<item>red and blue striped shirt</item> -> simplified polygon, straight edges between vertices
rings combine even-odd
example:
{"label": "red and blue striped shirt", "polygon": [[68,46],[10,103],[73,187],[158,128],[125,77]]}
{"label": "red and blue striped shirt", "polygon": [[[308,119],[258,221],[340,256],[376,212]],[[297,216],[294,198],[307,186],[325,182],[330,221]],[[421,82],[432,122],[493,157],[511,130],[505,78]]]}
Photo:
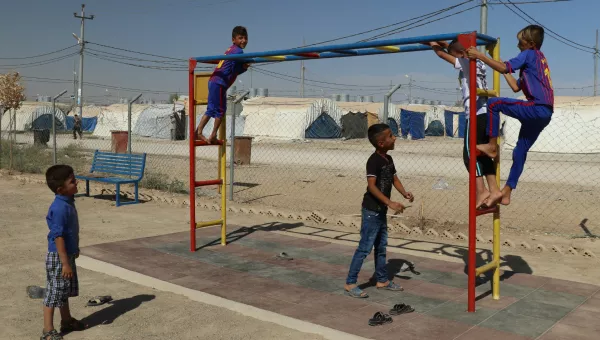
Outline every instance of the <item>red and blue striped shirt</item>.
{"label": "red and blue striped shirt", "polygon": [[[223,86],[228,88],[236,81],[237,76],[245,72],[244,63],[239,60],[221,60],[212,74],[209,81]],[[243,54],[243,50],[238,46],[234,44],[228,48],[224,55],[239,54]]]}
{"label": "red and blue striped shirt", "polygon": [[539,105],[543,105],[554,106],[554,96],[552,82],[549,68],[547,60],[543,53],[539,50],[530,49],[521,52],[518,56],[505,62],[508,72],[512,73],[516,70],[520,70],[519,78],[517,82],[518,86],[523,92],[527,100]]}

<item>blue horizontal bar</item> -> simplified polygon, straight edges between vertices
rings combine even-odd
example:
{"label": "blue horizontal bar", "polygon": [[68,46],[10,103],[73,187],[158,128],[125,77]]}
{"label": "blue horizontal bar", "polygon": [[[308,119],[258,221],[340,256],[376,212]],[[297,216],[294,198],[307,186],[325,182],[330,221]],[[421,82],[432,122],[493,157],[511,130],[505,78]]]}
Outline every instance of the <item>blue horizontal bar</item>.
{"label": "blue horizontal bar", "polygon": [[[461,33],[453,33],[405,38],[394,39],[344,44],[321,46],[317,46],[300,48],[247,53],[243,54],[223,55],[208,56],[191,58],[199,62],[206,62],[224,60],[237,60],[242,59],[249,60],[253,58],[258,58],[274,56],[290,56],[301,53],[318,53],[336,51],[341,51],[371,48],[385,46],[392,46],[416,44],[434,41],[445,41],[457,38],[459,34],[471,33],[473,32],[463,32]],[[478,33],[477,45],[484,45],[496,42],[496,38]],[[294,60],[313,59],[315,58],[298,57],[303,59],[289,58],[285,60]],[[382,53],[394,53],[392,52],[384,52]],[[359,53],[356,55],[364,55]]]}

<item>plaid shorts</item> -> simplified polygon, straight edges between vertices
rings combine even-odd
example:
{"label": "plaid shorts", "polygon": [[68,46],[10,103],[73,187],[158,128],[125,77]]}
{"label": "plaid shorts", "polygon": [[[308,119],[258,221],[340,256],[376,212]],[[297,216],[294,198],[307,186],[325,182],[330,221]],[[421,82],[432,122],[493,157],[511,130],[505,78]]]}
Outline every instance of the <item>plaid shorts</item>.
{"label": "plaid shorts", "polygon": [[78,296],[78,284],[77,271],[75,263],[75,258],[73,255],[69,255],[69,261],[73,271],[73,277],[70,279],[66,279],[62,277],[62,270],[63,266],[60,260],[58,253],[54,252],[48,252],[46,258],[46,272],[47,276],[46,289],[43,304],[48,307],[61,307],[67,303],[69,297],[74,297]]}

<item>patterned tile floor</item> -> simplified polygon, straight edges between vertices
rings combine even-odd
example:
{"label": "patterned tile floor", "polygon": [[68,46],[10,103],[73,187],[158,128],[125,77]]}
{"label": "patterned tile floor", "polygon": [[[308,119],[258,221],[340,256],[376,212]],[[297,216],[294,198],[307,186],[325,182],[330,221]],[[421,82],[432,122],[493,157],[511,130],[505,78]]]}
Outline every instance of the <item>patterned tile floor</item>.
{"label": "patterned tile floor", "polygon": [[[204,292],[281,314],[372,339],[541,339],[545,340],[572,339],[598,339],[600,330],[600,287],[591,285],[505,271],[501,285],[501,300],[495,301],[491,298],[489,282],[482,282],[477,288],[478,299],[476,313],[466,313],[467,278],[463,264],[388,252],[388,267],[391,275],[398,274],[394,280],[406,289],[402,292],[379,291],[369,282],[374,270],[372,255],[365,264],[359,278],[369,295],[369,299],[354,299],[344,295],[343,286],[354,247],[316,240],[292,237],[258,229],[229,226],[229,243],[225,248],[219,244],[219,230],[215,228],[199,229],[197,238],[198,252],[189,252],[188,232],[88,246],[81,251],[84,255],[188,288]],[[367,322],[377,310],[388,313],[390,307],[398,303],[410,304],[416,312],[394,317],[393,323],[375,327],[368,326]],[[405,260],[414,262],[420,274],[398,271]],[[281,260],[274,256],[282,252],[289,254],[294,260]]]}

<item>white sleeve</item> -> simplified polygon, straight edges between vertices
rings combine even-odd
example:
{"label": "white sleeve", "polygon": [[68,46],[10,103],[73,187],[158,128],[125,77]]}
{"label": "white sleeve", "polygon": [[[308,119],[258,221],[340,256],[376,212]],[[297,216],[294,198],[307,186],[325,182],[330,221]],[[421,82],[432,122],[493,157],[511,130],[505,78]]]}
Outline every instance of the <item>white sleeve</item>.
{"label": "white sleeve", "polygon": [[462,68],[461,64],[459,60],[459,58],[455,58],[455,61],[454,68],[458,70],[462,70]]}

